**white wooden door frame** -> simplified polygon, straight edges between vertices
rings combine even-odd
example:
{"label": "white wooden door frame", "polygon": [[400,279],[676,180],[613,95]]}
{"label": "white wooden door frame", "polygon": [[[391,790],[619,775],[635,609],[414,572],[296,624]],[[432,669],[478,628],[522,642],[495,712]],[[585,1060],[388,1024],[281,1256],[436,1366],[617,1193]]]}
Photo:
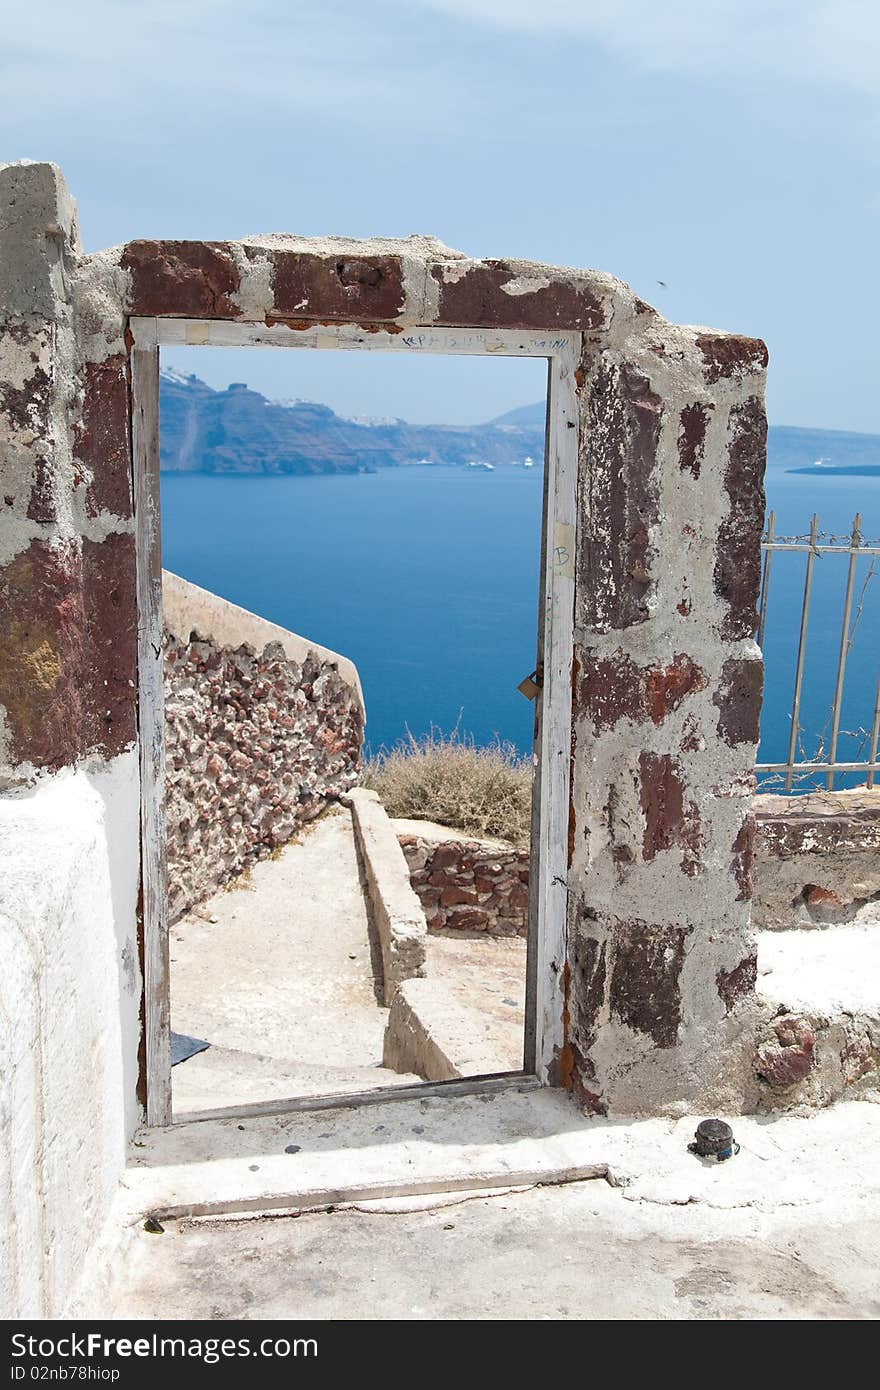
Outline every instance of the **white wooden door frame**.
{"label": "white wooden door frame", "polygon": [[548,418],[539,639],[544,671],[535,750],[537,846],[533,836],[524,1071],[545,1085],[553,1079],[563,1045],[564,975],[566,948],[572,656],[578,426],[575,373],[582,353],[580,332],[437,328],[372,332],[350,324],[304,328],[211,320],[132,318],[132,435],[138,580],[139,724],[141,784],[142,884],[148,1125],[171,1123],[170,1005],[164,811],[164,734],[159,457],[159,348],[163,346],[212,346],[390,351],[397,353],[538,357],[548,359]]}

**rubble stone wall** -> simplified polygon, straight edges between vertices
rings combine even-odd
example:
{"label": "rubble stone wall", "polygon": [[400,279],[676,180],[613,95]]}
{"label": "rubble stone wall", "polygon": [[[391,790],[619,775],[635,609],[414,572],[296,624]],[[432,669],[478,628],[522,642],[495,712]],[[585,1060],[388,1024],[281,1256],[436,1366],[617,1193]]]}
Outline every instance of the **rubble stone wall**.
{"label": "rubble stone wall", "polygon": [[169,919],[173,921],[255,861],[290,839],[330,803],[352,787],[357,778],[364,723],[360,686],[351,663],[166,572],[163,583],[166,630],[165,656],[166,811]]}
{"label": "rubble stone wall", "polygon": [[[857,789],[789,796],[764,793],[752,798],[756,829],[753,874],[752,921],[755,929],[784,929],[847,922],[868,902],[880,897],[880,789]],[[453,929],[525,936],[527,931],[530,852],[501,841],[474,840],[464,831],[433,825],[398,821],[398,836],[431,931]]]}
{"label": "rubble stone wall", "polygon": [[398,837],[410,872],[410,879],[424,909],[429,931],[456,930],[502,936],[526,936],[528,923],[529,851],[498,841],[467,839],[464,834],[433,827],[431,836],[410,832],[399,833]]}

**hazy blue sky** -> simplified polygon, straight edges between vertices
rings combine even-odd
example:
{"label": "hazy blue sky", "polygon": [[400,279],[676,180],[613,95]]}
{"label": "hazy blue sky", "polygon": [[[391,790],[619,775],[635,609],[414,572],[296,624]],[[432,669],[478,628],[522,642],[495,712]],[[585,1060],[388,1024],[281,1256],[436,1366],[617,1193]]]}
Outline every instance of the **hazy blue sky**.
{"label": "hazy blue sky", "polygon": [[[257,231],[402,235],[425,231],[473,254],[523,257],[608,270],[625,280],[670,318],[761,335],[771,347],[769,410],[774,422],[880,432],[877,382],[880,119],[880,7],[875,0],[328,0],[51,0],[4,7],[0,53],[0,158],[51,158],[61,164],[80,205],[85,244],[89,250],[137,236],[224,238]],[[464,421],[485,418],[535,397],[536,368],[527,364],[443,362],[430,374],[372,354],[350,368],[333,354],[207,354],[203,375],[214,385],[244,379],[271,395],[319,397],[341,411]]]}

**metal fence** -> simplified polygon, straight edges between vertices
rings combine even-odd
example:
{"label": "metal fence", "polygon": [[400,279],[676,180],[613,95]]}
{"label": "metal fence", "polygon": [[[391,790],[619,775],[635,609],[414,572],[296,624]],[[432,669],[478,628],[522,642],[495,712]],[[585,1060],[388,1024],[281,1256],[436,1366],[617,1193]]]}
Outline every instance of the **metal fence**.
{"label": "metal fence", "polygon": [[[836,773],[864,772],[867,787],[874,786],[880,730],[880,671],[877,682],[870,730],[840,731],[841,714],[847,663],[863,614],[866,595],[876,571],[880,542],[866,541],[861,532],[861,515],[855,515],[850,536],[827,535],[819,530],[819,518],[814,514],[808,535],[777,536],[775,511],[770,511],[762,543],[763,567],[757,640],[763,648],[774,557],[781,553],[806,553],[797,656],[795,667],[787,759],[783,762],[757,762],[755,771],[769,775],[761,780],[762,787],[782,786],[789,793],[794,783],[815,782],[817,772],[824,775],[826,789],[833,790]],[[829,555],[848,556],[845,590],[840,626],[835,685],[829,712],[812,757],[807,757],[803,745],[804,732],[800,723],[801,702],[815,562]],[[838,761],[838,743],[842,733],[859,740],[858,755],[867,749],[867,757],[851,761]],[[871,559],[856,595],[857,568],[862,555]]]}

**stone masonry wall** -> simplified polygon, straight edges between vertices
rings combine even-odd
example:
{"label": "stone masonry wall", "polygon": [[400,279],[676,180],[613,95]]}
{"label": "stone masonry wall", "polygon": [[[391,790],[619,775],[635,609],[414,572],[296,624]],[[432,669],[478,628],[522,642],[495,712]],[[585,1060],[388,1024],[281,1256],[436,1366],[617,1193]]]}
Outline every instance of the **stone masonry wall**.
{"label": "stone masonry wall", "polygon": [[[752,921],[756,928],[775,930],[851,921],[864,905],[880,897],[880,788],[819,792],[795,796],[760,794],[753,799],[756,830],[753,871]],[[502,842],[472,840],[465,832],[431,825],[429,835],[420,834],[416,822],[396,822],[407,827],[398,837],[406,858],[412,882],[425,911],[430,930],[459,929],[501,935],[527,935],[530,852]]]}
{"label": "stone masonry wall", "polygon": [[568,270],[511,259],[474,260],[428,239],[355,241],[260,235],[235,242],[141,240],[90,258],[103,287],[121,290],[124,313],[151,318],[196,318],[258,324],[265,340],[335,321],[367,335],[383,327],[417,350],[429,350],[432,327],[533,330],[552,353],[560,332],[580,335],[580,360],[564,367],[576,387],[576,414],[564,422],[578,448],[577,512],[563,521],[575,526],[571,766],[565,944],[546,965],[553,975],[538,1003],[542,1078],[569,1088],[590,1111],[650,1112],[682,1105],[741,1106],[742,1071],[754,1031],[755,956],[749,930],[749,886],[754,826],[750,813],[763,669],[753,636],[760,565],[766,425],[763,402],[767,347],[755,338],[668,323],[621,282],[594,270]]}
{"label": "stone masonry wall", "polygon": [[[0,167],[0,631],[0,789],[41,788],[54,774],[123,772],[126,811],[138,804],[138,687],[150,687],[164,653],[139,648],[134,520],[133,476],[131,383],[132,317],[227,321],[256,326],[267,344],[335,322],[368,339],[379,328],[400,336],[400,344],[429,352],[434,327],[477,329],[491,351],[499,328],[527,332],[552,355],[564,333],[568,346],[556,361],[578,400],[563,437],[578,445],[578,502],[563,520],[577,526],[573,584],[573,717],[565,925],[554,908],[553,980],[539,999],[542,1078],[567,1087],[592,1111],[658,1111],[685,1104],[740,1104],[736,1067],[753,1036],[754,954],[748,931],[754,821],[749,812],[763,668],[752,635],[760,565],[766,348],[759,341],[713,330],[674,326],[611,275],[508,259],[476,260],[426,237],[367,241],[268,235],[233,241],[141,240],[86,255],[78,239],[75,207],[58,168],[45,163]],[[88,1052],[89,1027],[100,1027],[104,1053],[126,1058],[127,1080],[95,1102],[117,1125],[106,1175],[116,1171],[120,1140],[146,1093],[142,1046],[138,1097],[133,1095],[138,1030],[119,1023],[129,1005],[106,993],[105,1016],[79,1018],[63,1033],[46,1025],[49,1050]],[[114,888],[103,926],[87,915],[71,924],[71,956],[87,972],[99,954],[135,960],[121,987],[155,1022],[167,1004],[163,991],[140,993],[135,895]],[[95,1165],[102,1154],[87,1108],[76,1126],[51,1135],[51,1164],[60,1170],[74,1149]],[[141,847],[133,815],[113,852],[136,873]],[[250,738],[271,739],[239,698],[218,723],[254,725]],[[143,377],[159,370],[158,350],[138,348]],[[107,1187],[93,1191],[97,1210],[106,1206]],[[94,1228],[89,1207],[76,1232]],[[85,1236],[67,1242],[75,1260]]]}
{"label": "stone masonry wall", "polygon": [[165,632],[166,809],[169,917],[172,922],[250,864],[291,839],[299,829],[356,782],[363,734],[363,709],[358,685],[349,664],[172,575],[164,576],[168,618],[175,630]]}
{"label": "stone masonry wall", "polygon": [[106,1219],[140,1110],[138,1089],[141,983],[137,929],[139,870],[135,560],[131,491],[124,317],[109,297],[97,295],[79,239],[76,206],[56,166],[24,162],[0,167],[0,861],[0,1077],[0,1309],[5,1318],[62,1318],[90,1247]]}
{"label": "stone masonry wall", "polygon": [[585,339],[579,386],[581,412],[574,626],[572,789],[569,825],[568,1037],[558,1065],[587,1111],[636,1113],[677,1106],[740,1108],[744,1102],[754,1024],[755,950],[748,926],[754,822],[751,812],[763,671],[754,636],[759,582],[766,430],[763,395],[767,350],[760,341],[647,322],[642,331],[611,332],[604,341]]}
{"label": "stone masonry wall", "polygon": [[459,930],[501,936],[526,936],[528,923],[529,851],[499,842],[446,838],[439,841],[410,833],[398,835],[408,866],[412,884],[422,904],[430,931]]}
{"label": "stone masonry wall", "polygon": [[753,911],[754,926],[771,930],[851,921],[866,903],[880,896],[880,789],[859,788],[834,792],[818,791],[793,797],[767,793],[755,797],[756,827]]}

